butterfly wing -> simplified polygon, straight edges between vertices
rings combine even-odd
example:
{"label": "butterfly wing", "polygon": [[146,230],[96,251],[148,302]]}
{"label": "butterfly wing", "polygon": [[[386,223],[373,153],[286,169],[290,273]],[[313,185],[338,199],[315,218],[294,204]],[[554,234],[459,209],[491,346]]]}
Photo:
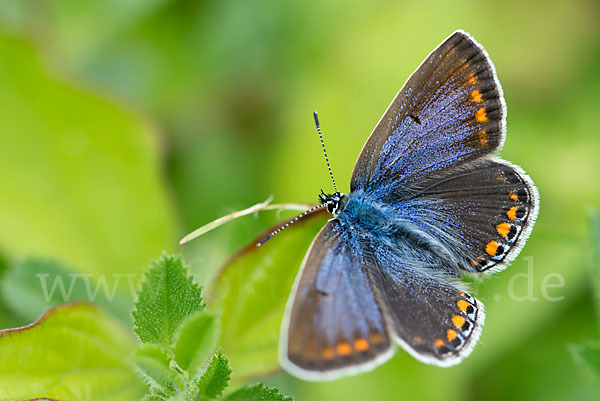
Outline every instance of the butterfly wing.
{"label": "butterfly wing", "polygon": [[516,257],[530,234],[539,209],[539,197],[536,187],[528,176],[517,166],[497,158],[493,159],[483,158],[454,169],[429,177],[400,192],[391,202],[396,207],[407,203],[416,202],[423,205],[422,213],[436,218],[429,218],[427,231],[438,233],[437,237],[456,254],[458,267],[477,272],[501,270]]}
{"label": "butterfly wing", "polygon": [[[484,320],[483,304],[459,288],[457,283],[441,275],[435,275],[425,270],[423,263],[437,265],[444,261],[432,259],[430,255],[399,238],[398,246],[403,252],[389,248],[379,243],[373,243],[372,247],[378,269],[372,270],[371,281],[386,311],[388,320],[396,342],[416,358],[424,362],[440,366],[450,366],[459,362],[471,352],[479,337]],[[407,257],[406,248],[412,248],[411,257]]]}
{"label": "butterfly wing", "polygon": [[414,357],[424,362],[441,366],[449,366],[457,363],[471,352],[479,336],[484,319],[483,306],[464,291],[446,274],[431,274],[443,270],[444,259],[419,246],[402,235],[385,239],[360,230],[346,229],[336,220],[331,220],[323,229],[315,240],[308,253],[289,304],[288,317],[284,319],[281,358],[282,365],[289,371],[302,378],[313,380],[329,379],[370,369],[387,359],[392,353],[390,336]]}
{"label": "butterfly wing", "polygon": [[354,169],[351,182],[352,191],[363,189],[378,198],[405,187],[431,174],[478,158],[501,148],[505,137],[505,106],[502,91],[492,63],[484,49],[471,37],[463,31],[456,31],[428,56],[412,75],[393,100],[362,149]]}
{"label": "butterfly wing", "polygon": [[306,256],[289,299],[282,325],[280,345],[280,362],[284,368],[297,376],[309,380],[323,380],[368,370],[390,357],[393,352],[384,314],[370,283],[369,272],[373,267],[359,240],[336,220],[331,220],[322,229],[313,242]]}

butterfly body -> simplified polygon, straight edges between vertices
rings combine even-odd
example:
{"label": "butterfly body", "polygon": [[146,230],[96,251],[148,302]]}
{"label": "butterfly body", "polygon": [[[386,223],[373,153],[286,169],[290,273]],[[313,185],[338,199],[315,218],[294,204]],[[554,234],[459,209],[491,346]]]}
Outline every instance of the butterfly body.
{"label": "butterfly body", "polygon": [[459,260],[451,260],[457,248],[449,249],[446,245],[430,232],[436,230],[431,224],[413,212],[434,202],[428,200],[422,201],[410,200],[394,204],[387,204],[381,201],[373,199],[367,192],[359,190],[346,195],[348,199],[347,203],[343,210],[335,217],[343,228],[354,233],[359,238],[368,238],[373,241],[386,245],[398,253],[402,253],[406,261],[413,261],[415,265],[428,265],[432,270],[436,270],[434,260],[443,259],[450,261],[449,265],[456,268],[441,267],[440,271],[446,271],[455,277],[460,277],[457,267]]}
{"label": "butterfly body", "polygon": [[475,274],[502,270],[517,255],[529,235],[538,210],[538,193],[531,179],[518,167],[493,155],[504,143],[506,110],[501,88],[487,53],[472,37],[462,31],[456,31],[428,56],[393,100],[361,151],[352,176],[349,194],[320,195],[321,204],[333,215],[315,238],[306,254],[290,296],[282,325],[279,360],[289,372],[307,380],[325,380],[372,369],[393,354],[396,344],[421,361],[441,366],[450,366],[459,362],[471,352],[479,337],[484,319],[483,305],[468,293],[459,280],[465,272]]}

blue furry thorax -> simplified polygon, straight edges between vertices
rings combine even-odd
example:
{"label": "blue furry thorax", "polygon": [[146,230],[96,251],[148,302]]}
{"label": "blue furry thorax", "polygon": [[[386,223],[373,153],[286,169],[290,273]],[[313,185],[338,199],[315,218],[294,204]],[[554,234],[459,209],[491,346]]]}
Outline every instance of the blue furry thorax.
{"label": "blue furry thorax", "polygon": [[348,194],[348,201],[343,209],[337,217],[343,226],[349,226],[359,231],[377,232],[384,235],[389,229],[389,221],[395,217],[388,206],[369,197],[363,190]]}
{"label": "blue furry thorax", "polygon": [[399,230],[402,231],[408,227],[415,224],[419,225],[419,218],[413,211],[418,210],[422,205],[423,201],[410,200],[402,202],[398,202],[392,205],[381,201],[371,196],[366,191],[358,190],[347,194],[348,200],[343,210],[339,213],[337,217],[343,226],[351,227],[359,232],[364,231],[380,236],[394,236]]}

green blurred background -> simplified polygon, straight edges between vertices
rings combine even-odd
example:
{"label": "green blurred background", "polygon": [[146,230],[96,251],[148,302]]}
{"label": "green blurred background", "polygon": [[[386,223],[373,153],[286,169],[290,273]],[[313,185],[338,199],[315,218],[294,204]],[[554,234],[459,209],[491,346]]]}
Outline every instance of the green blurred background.
{"label": "green blurred background", "polygon": [[[315,202],[318,190],[331,188],[311,114],[317,108],[339,189],[346,192],[353,164],[366,138],[399,88],[424,57],[455,29],[465,29],[484,45],[495,63],[508,105],[508,137],[501,156],[524,167],[540,189],[541,211],[533,235],[510,269],[478,285],[478,297],[486,304],[487,320],[480,343],[465,363],[446,370],[418,363],[401,350],[389,363],[367,374],[330,383],[305,383],[281,373],[265,380],[301,400],[428,399],[552,400],[595,399],[598,390],[572,360],[567,345],[598,338],[588,274],[593,257],[588,224],[589,211],[600,203],[600,4],[596,0],[511,2],[468,1],[448,2],[233,0],[209,1],[127,0],[80,1],[2,0],[0,8],[0,248],[3,269],[27,258],[49,259],[69,266],[73,271],[92,275],[139,274],[160,251],[183,252],[198,280],[210,287],[211,277],[228,256],[276,220],[276,216],[249,217],[230,224],[181,248],[176,244],[181,236],[216,217],[261,201],[274,193],[276,202]],[[0,305],[0,324],[3,328],[29,323],[35,307],[5,294]],[[565,286],[542,289],[550,274],[560,274]],[[127,288],[120,289],[123,304],[129,303]]]}

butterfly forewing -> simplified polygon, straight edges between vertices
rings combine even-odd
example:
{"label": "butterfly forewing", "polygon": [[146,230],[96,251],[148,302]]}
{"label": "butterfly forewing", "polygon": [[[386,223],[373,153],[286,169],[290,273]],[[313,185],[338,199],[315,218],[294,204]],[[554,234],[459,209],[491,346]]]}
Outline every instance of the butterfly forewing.
{"label": "butterfly forewing", "polygon": [[357,238],[341,226],[338,221],[332,220],[326,224],[311,245],[295,284],[283,323],[280,358],[282,365],[295,374],[306,379],[318,379],[331,378],[367,369],[391,355],[391,343],[382,309],[371,287],[368,260]]}
{"label": "butterfly forewing", "polygon": [[358,158],[351,181],[351,190],[368,190],[375,198],[402,188],[430,174],[476,159],[501,148],[504,138],[505,107],[502,92],[491,61],[481,46],[465,32],[457,31],[447,39],[427,57],[399,92],[371,134]]}

